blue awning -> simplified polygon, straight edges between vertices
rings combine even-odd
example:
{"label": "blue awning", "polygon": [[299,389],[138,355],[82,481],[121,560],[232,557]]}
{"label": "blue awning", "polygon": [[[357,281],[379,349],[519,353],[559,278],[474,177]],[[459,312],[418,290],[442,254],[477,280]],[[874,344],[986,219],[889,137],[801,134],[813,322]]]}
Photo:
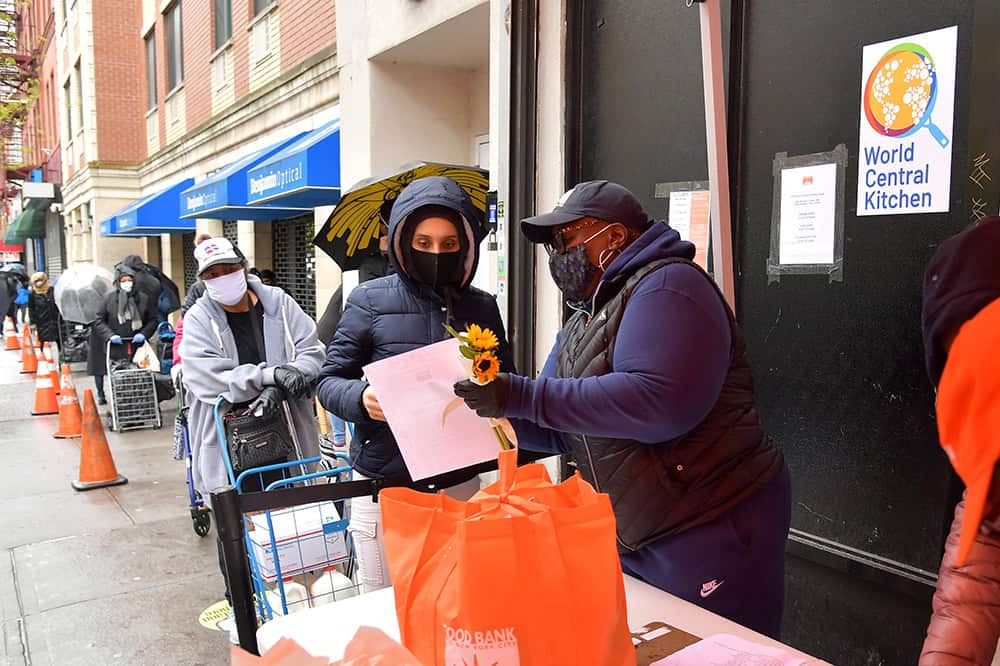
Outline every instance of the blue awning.
{"label": "blue awning", "polygon": [[149,236],[153,235],[191,232],[195,230],[195,221],[180,219],[179,193],[193,184],[193,179],[188,178],[172,186],[138,199],[116,213],[112,217],[101,222],[101,236]]}
{"label": "blue awning", "polygon": [[247,204],[248,196],[246,171],[304,137],[304,132],[251,154],[217,171],[180,194],[181,219],[206,218],[224,220],[270,220],[291,217],[308,212],[310,208],[298,207],[286,207],[279,204],[270,204],[251,206]]}
{"label": "blue awning", "polygon": [[112,236],[116,235],[117,229],[117,219],[113,216],[100,222],[100,236]]}
{"label": "blue awning", "polygon": [[338,118],[313,131],[248,171],[247,181],[250,205],[277,204],[281,206],[311,208],[323,205],[334,205],[340,201],[340,122]]}

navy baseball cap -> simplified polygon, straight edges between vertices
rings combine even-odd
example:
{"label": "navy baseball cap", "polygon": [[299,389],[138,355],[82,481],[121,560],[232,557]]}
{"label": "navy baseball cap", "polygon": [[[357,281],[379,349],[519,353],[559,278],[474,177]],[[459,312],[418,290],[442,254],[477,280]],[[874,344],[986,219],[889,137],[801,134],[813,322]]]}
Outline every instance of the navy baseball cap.
{"label": "navy baseball cap", "polygon": [[552,212],[521,220],[521,229],[526,238],[533,243],[545,243],[551,241],[553,229],[587,217],[592,217],[609,222],[617,222],[629,227],[642,230],[648,226],[649,218],[638,199],[626,188],[616,183],[605,180],[581,182],[563,194]]}

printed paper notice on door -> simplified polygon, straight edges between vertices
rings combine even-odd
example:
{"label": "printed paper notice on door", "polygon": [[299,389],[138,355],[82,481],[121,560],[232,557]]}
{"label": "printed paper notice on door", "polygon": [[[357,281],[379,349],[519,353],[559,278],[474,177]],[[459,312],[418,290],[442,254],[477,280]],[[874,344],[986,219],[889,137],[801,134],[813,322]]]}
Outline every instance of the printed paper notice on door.
{"label": "printed paper notice on door", "polygon": [[857,215],[862,216],[947,212],[950,206],[950,193],[958,27],[955,26],[865,46],[862,57],[859,161],[857,203]]}
{"label": "printed paper notice on door", "polygon": [[668,221],[671,227],[679,232],[682,239],[694,243],[696,247],[695,263],[702,267],[707,269],[707,256],[709,241],[710,192],[705,190],[670,191]]}
{"label": "printed paper notice on door", "polygon": [[801,265],[832,264],[834,260],[837,189],[837,164],[830,163],[782,170],[781,177],[779,258],[780,265]]}
{"label": "printed paper notice on door", "polygon": [[500,450],[488,420],[478,416],[456,397],[453,391],[454,383],[468,376],[460,360],[457,340],[451,339],[370,364],[364,368],[365,375],[379,401],[412,478],[418,480],[495,459]]}

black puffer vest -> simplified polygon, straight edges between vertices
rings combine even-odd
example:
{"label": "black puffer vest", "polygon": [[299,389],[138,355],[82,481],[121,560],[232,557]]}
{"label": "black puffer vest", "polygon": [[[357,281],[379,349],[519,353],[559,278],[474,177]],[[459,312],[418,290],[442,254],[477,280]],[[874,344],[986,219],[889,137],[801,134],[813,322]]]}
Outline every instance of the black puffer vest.
{"label": "black puffer vest", "polygon": [[[653,445],[630,440],[572,434],[564,435],[584,477],[600,491],[609,494],[616,515],[619,551],[635,551],[656,540],[714,520],[768,483],[782,469],[783,457],[764,434],[754,405],[751,371],[745,355],[745,340],[730,308],[726,305],[731,327],[731,363],[718,400],[706,418],[690,432],[678,438]],[[686,259],[672,258],[652,262],[629,276],[623,275],[601,284],[594,305],[594,318],[579,312],[565,326],[557,361],[560,378],[583,378],[611,373],[617,333],[629,298],[643,277],[671,263],[686,263],[699,269],[714,286],[715,282],[696,265]]]}

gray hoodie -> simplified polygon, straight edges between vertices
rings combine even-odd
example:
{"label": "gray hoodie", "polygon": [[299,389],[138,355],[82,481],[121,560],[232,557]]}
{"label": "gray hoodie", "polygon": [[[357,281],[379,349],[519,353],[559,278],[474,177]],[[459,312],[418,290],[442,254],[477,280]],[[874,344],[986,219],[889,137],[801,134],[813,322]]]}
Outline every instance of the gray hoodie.
{"label": "gray hoodie", "polygon": [[[183,379],[191,401],[188,423],[192,452],[192,467],[194,486],[208,502],[211,490],[230,484],[213,416],[214,406],[220,394],[230,404],[253,400],[266,387],[274,385],[274,367],[290,364],[303,373],[309,382],[315,382],[324,359],[324,348],[317,338],[315,323],[285,291],[266,286],[251,274],[248,278],[249,288],[258,296],[264,310],[263,323],[266,363],[257,365],[239,363],[236,343],[224,310],[205,293],[184,316],[184,335],[179,349],[184,360]],[[318,456],[318,436],[311,399],[289,401],[296,432],[304,457]]]}

